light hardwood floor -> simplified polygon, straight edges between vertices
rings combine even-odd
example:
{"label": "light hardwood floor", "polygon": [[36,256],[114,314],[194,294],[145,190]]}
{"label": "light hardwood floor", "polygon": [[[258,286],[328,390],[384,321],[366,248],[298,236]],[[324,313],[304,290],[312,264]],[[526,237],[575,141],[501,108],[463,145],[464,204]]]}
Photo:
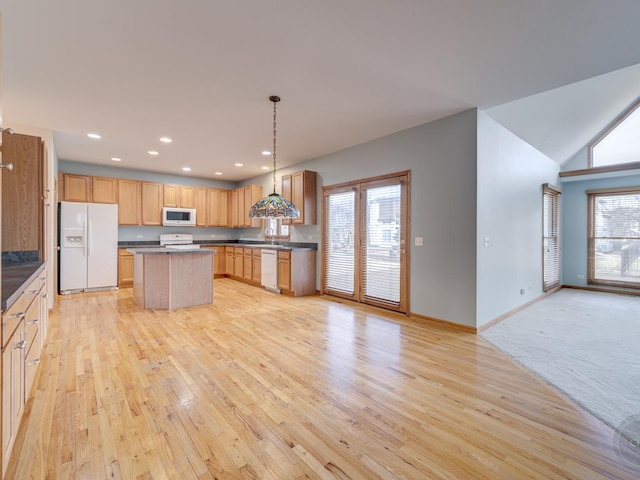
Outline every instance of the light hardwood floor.
{"label": "light hardwood floor", "polygon": [[25,479],[110,478],[135,479],[404,479],[639,478],[613,453],[614,432],[477,336],[448,330],[369,308],[312,297],[293,298],[277,295],[227,279],[215,280],[215,304],[172,311],[143,311],[132,302],[131,289],[61,297],[58,301],[40,371],[10,464],[7,478]]}

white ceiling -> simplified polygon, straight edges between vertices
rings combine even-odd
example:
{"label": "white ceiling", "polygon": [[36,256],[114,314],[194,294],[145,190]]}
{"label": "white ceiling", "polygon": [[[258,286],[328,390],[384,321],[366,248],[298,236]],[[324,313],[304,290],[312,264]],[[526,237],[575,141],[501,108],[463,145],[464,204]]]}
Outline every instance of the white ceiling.
{"label": "white ceiling", "polygon": [[[487,109],[528,97],[520,110],[515,103],[490,113],[561,164],[578,148],[585,131],[575,132],[573,121],[589,115],[589,123],[605,126],[609,101],[589,112],[559,112],[563,101],[541,102],[530,96],[640,63],[640,3],[636,0],[341,0],[310,1],[304,0],[113,0],[93,3],[85,0],[0,0],[3,25],[2,109],[5,128],[13,123],[53,130],[57,153],[60,159],[112,165],[111,156],[124,159],[118,166],[180,174],[182,166],[192,166],[192,176],[211,177],[217,169],[225,174],[219,179],[237,181],[261,174],[260,166],[271,164],[260,152],[271,147],[272,106],[267,97],[275,93],[283,98],[278,107],[278,167],[294,164],[474,107]],[[638,97],[637,67],[634,78],[624,95]],[[87,132],[101,133],[101,141],[87,139]],[[165,146],[157,139],[167,134],[174,142]],[[580,94],[571,104],[591,101]],[[145,152],[157,149],[161,154],[154,159]],[[606,82],[597,88],[608,91]]]}

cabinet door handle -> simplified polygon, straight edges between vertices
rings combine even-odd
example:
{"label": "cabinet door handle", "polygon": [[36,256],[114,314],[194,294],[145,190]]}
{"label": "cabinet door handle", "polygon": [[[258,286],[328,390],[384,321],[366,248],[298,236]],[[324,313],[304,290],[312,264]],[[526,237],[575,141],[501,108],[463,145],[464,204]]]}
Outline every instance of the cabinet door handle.
{"label": "cabinet door handle", "polygon": [[22,341],[17,343],[15,346],[16,349],[25,349],[27,344],[26,340],[22,340]]}
{"label": "cabinet door handle", "polygon": [[8,316],[8,318],[12,319],[17,318],[21,318],[25,316],[25,312],[19,312]]}
{"label": "cabinet door handle", "polygon": [[33,290],[25,292],[25,293],[30,295],[37,294],[39,291],[39,289],[34,289],[36,290]]}
{"label": "cabinet door handle", "polygon": [[[0,164],[0,168],[4,168],[8,170],[8,171],[12,171],[14,168],[13,163],[9,163],[7,164]],[[1,131],[1,127],[0,129]]]}
{"label": "cabinet door handle", "polygon": [[28,320],[27,325],[32,325],[39,324],[39,319],[35,319],[31,321],[29,321]]}
{"label": "cabinet door handle", "polygon": [[37,358],[27,364],[29,366],[34,366],[39,364],[41,359]]}

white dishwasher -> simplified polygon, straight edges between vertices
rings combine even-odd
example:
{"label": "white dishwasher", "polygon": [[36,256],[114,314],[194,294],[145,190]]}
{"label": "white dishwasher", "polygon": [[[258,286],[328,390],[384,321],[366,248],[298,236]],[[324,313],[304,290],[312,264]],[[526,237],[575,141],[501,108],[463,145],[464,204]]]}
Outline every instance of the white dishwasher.
{"label": "white dishwasher", "polygon": [[276,293],[280,293],[280,289],[278,287],[278,254],[277,250],[263,249],[261,255],[261,284],[268,290]]}

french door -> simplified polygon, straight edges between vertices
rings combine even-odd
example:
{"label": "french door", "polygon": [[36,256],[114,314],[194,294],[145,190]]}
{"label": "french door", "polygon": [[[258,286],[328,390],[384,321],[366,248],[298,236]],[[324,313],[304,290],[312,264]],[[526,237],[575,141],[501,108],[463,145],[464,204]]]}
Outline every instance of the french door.
{"label": "french door", "polygon": [[408,298],[409,258],[408,243],[410,171],[323,188],[323,244],[322,289],[324,293],[405,313],[409,311]]}

